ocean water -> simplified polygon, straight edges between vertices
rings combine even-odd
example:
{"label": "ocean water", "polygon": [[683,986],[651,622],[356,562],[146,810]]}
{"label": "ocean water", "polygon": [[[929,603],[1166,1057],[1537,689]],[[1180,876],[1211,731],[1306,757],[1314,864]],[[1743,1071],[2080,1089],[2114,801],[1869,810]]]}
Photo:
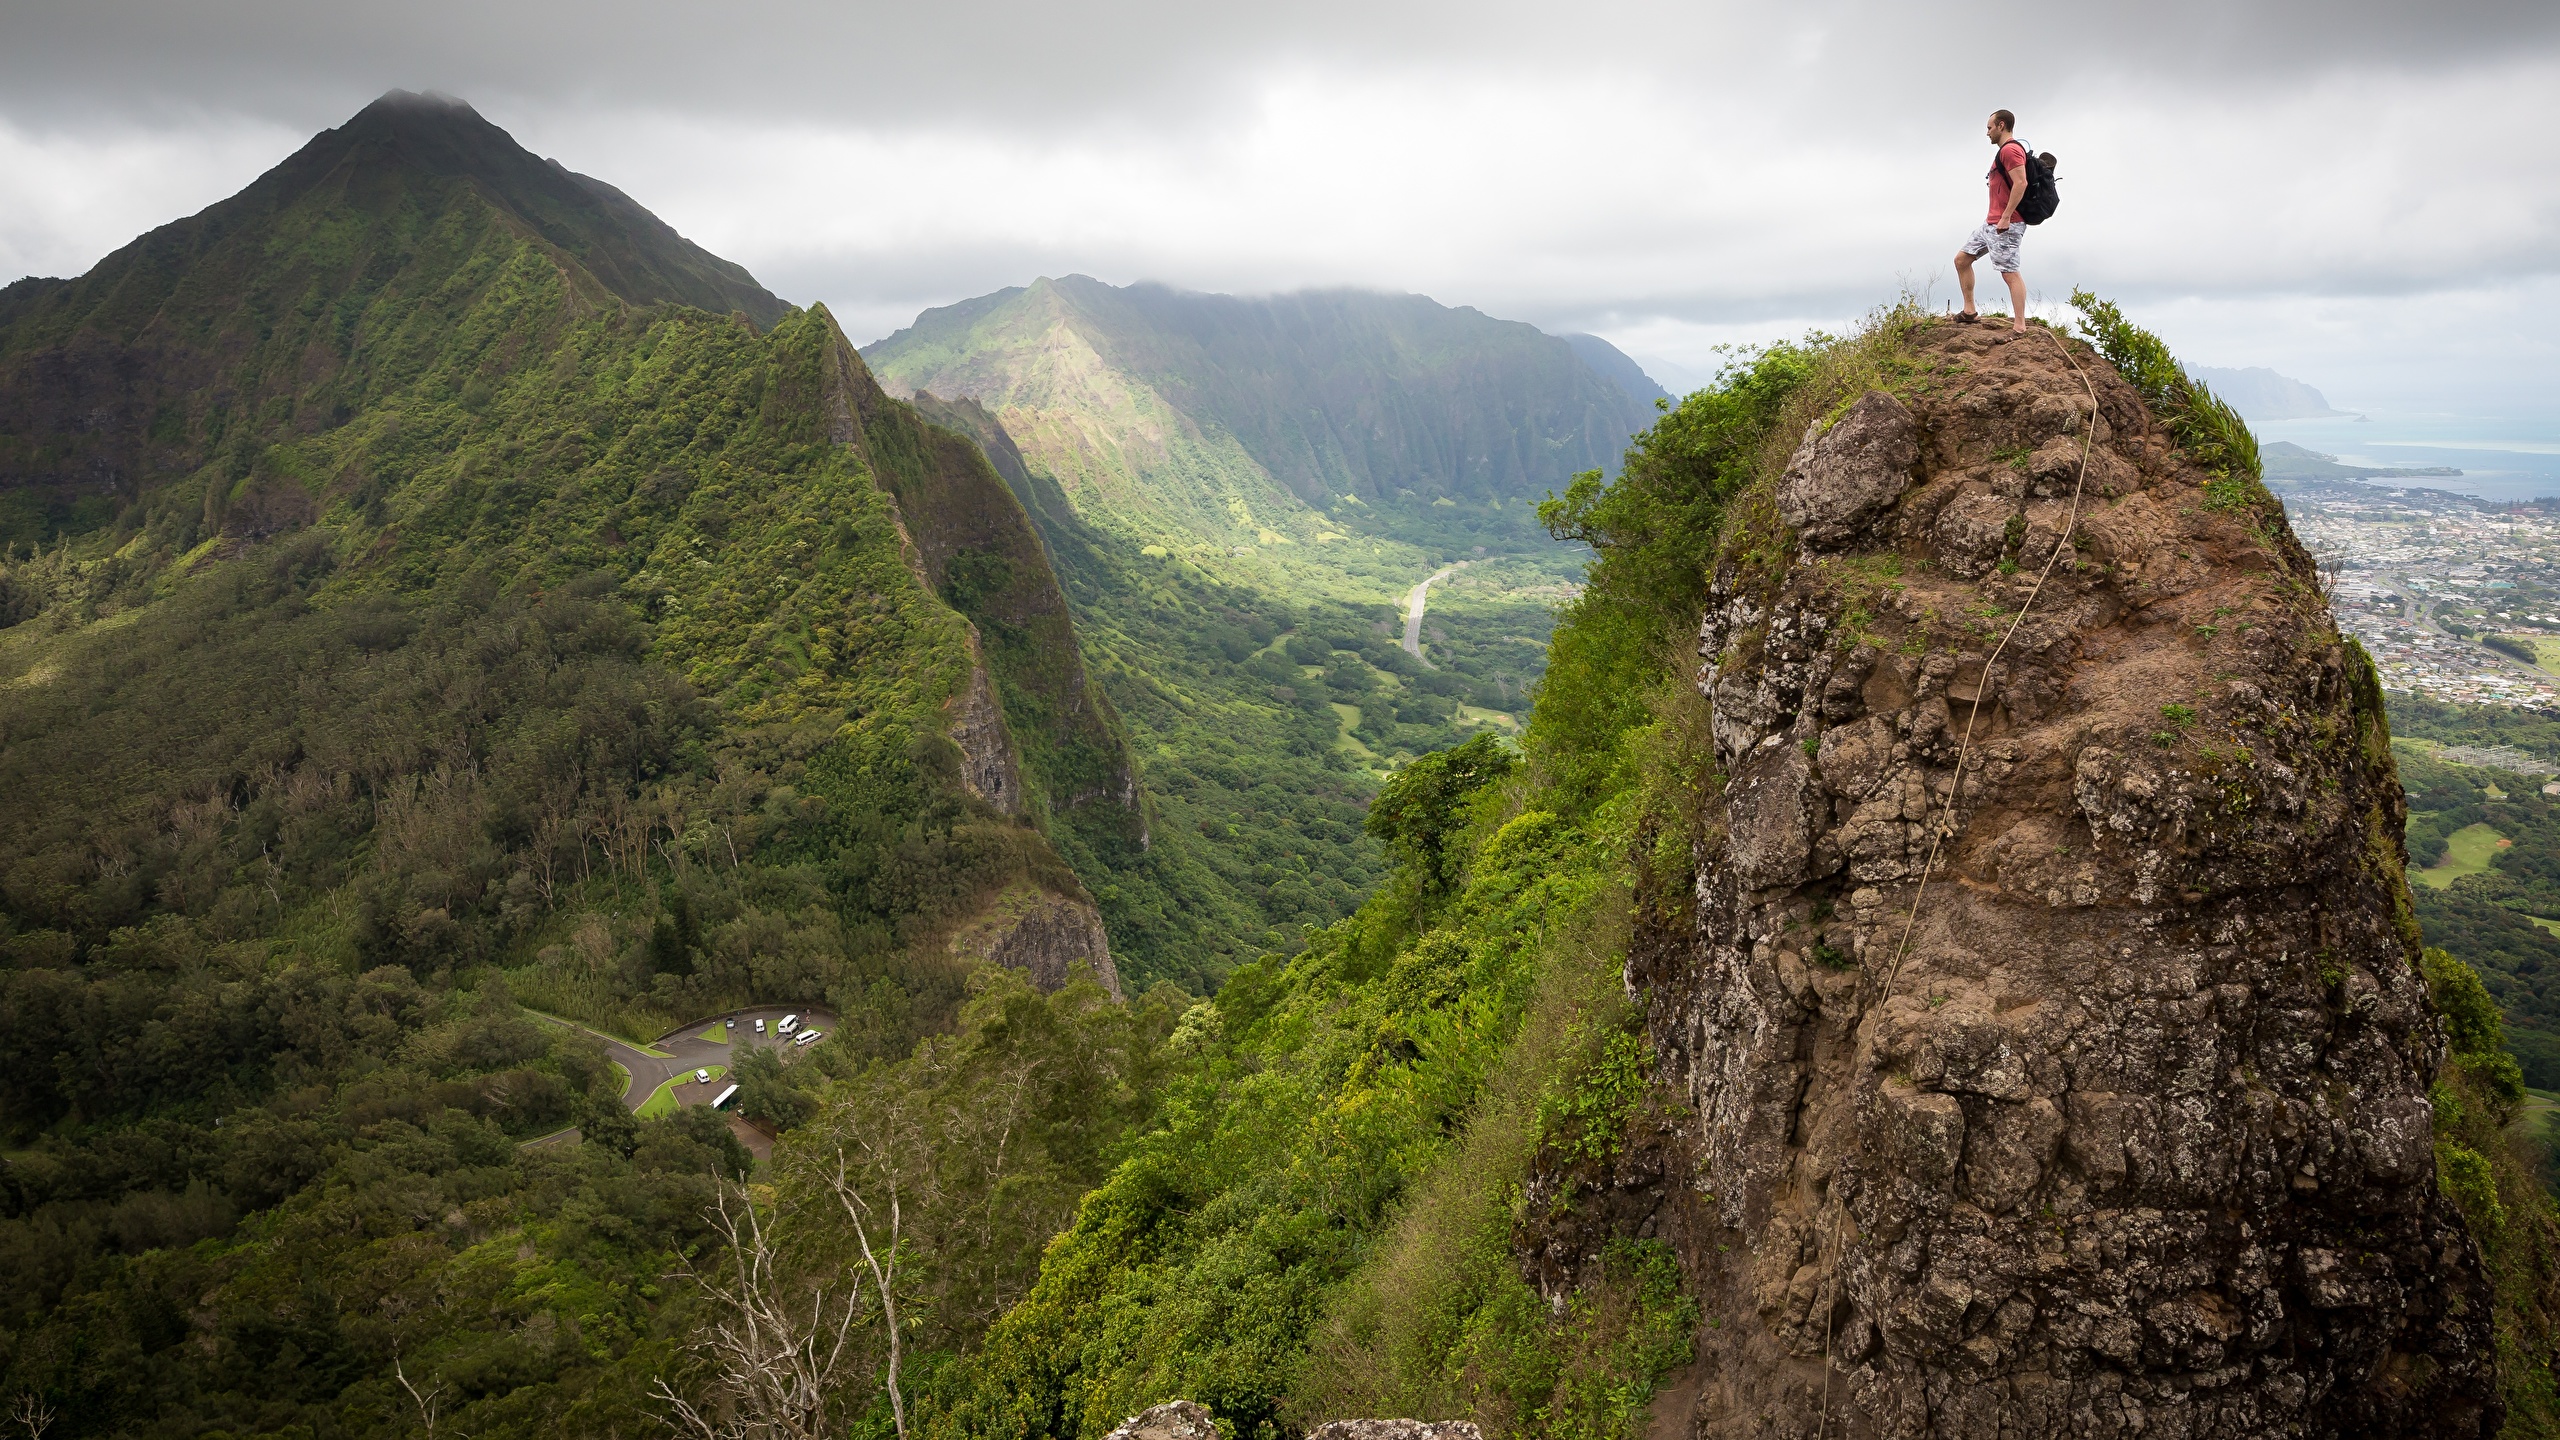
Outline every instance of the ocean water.
{"label": "ocean water", "polygon": [[2443,490],[2496,501],[2560,498],[2560,418],[2483,417],[2448,414],[2374,414],[2363,420],[2350,418],[2257,422],[2252,427],[2263,442],[2286,440],[2348,463],[2405,468],[2450,466],[2464,472],[2459,477],[2418,477],[2405,482],[2410,486]]}

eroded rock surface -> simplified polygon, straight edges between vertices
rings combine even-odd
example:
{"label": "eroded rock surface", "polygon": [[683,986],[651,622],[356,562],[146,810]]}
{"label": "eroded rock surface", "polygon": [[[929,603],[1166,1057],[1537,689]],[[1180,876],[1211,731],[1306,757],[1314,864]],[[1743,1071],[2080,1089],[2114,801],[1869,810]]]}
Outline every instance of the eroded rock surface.
{"label": "eroded rock surface", "polygon": [[1032,885],[1019,885],[998,895],[978,917],[952,937],[948,949],[963,962],[995,964],[1025,970],[1039,989],[1053,992],[1067,982],[1076,967],[1084,965],[1115,998],[1122,994],[1101,916],[1089,899],[1058,894]]}
{"label": "eroded rock surface", "polygon": [[1483,1440],[1482,1432],[1475,1423],[1464,1421],[1427,1422],[1411,1419],[1352,1419],[1327,1422],[1308,1431],[1308,1440]]}
{"label": "eroded rock surface", "polygon": [[[2428,1088],[2442,1056],[2401,880],[2402,803],[2370,670],[2340,638],[2278,507],[2197,472],[2170,448],[2135,393],[2082,347],[2097,406],[2053,338],[1938,325],[1919,332],[1924,383],[1898,402],[1871,394],[1800,451],[1776,497],[1788,534],[1771,569],[1720,568],[1701,627],[1701,676],[1726,784],[1686,931],[1639,945],[1629,975],[1686,1114],[1661,1143],[1585,1193],[1655,1197],[1618,1226],[1674,1236],[1708,1316],[1693,1409],[1657,1419],[1656,1435],[2103,1436],[2476,1436],[2496,1430],[2488,1293],[2471,1236],[2435,1183]],[[1532,1263],[1549,1288],[1567,1283],[1593,1241],[1555,1239]],[[2064,536],[2071,541],[1999,665],[1985,663]],[[1947,806],[1969,722],[1961,799]]]}
{"label": "eroded rock surface", "polygon": [[1195,1401],[1177,1400],[1157,1405],[1124,1421],[1107,1435],[1106,1440],[1219,1440],[1209,1410]]}
{"label": "eroded rock surface", "polygon": [[1868,390],[1832,423],[1811,426],[1777,488],[1780,512],[1808,548],[1834,549],[1862,538],[1869,525],[1885,512],[1909,485],[1919,456],[1917,427],[1909,410],[1896,397],[1879,390]]}

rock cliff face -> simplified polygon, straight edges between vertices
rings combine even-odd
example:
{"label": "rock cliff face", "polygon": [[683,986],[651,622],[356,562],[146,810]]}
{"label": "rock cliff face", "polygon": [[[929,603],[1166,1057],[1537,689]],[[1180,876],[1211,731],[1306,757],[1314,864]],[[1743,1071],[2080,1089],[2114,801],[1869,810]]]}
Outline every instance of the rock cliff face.
{"label": "rock cliff face", "polygon": [[949,947],[954,957],[968,963],[987,963],[1025,970],[1039,989],[1053,992],[1069,980],[1073,967],[1083,963],[1115,998],[1122,992],[1100,915],[1089,899],[1059,895],[1027,884],[1002,893],[972,922],[953,937]]}
{"label": "rock cliff face", "polygon": [[[2488,1287],[2459,1213],[2437,1190],[2428,1088],[2443,1055],[2402,882],[2402,802],[2371,669],[2336,633],[2310,561],[2259,486],[2200,473],[2174,451],[2136,393],[2085,347],[1938,324],[1911,339],[1918,377],[1899,398],[1872,390],[1811,434],[1719,563],[1699,639],[1723,783],[1686,928],[1639,946],[1630,968],[1667,1081],[1687,1103],[1587,1209],[1676,1240],[1712,1324],[1659,1435],[1974,1436],[2480,1435],[2496,1429]],[[1552,1285],[1588,1246],[1564,1234],[1536,1262]]]}

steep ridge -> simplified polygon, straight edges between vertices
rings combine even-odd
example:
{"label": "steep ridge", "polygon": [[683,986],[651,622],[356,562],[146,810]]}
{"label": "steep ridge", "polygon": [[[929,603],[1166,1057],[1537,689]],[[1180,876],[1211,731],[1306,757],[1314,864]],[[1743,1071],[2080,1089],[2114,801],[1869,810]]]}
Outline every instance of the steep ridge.
{"label": "steep ridge", "polygon": [[[15,286],[0,343],[0,402],[12,428],[0,480],[11,495],[110,499],[113,519],[10,577],[41,613],[10,637],[18,670],[96,662],[92,624],[153,626],[171,598],[277,543],[295,546],[309,605],[425,604],[464,585],[567,589],[650,618],[649,661],[675,670],[717,706],[716,744],[779,745],[739,774],[821,802],[826,816],[788,846],[877,851],[865,826],[934,823],[941,769],[928,737],[957,745],[949,777],[993,819],[1031,826],[936,861],[943,893],[895,898],[851,872],[836,882],[894,947],[923,949],[1007,889],[1031,884],[1091,913],[1093,903],[1039,831],[1072,824],[1088,864],[1144,848],[1134,774],[1106,702],[1085,677],[1072,625],[1035,533],[975,448],[887,397],[823,311],[790,312],[738,269],[692,248],[620,194],[534,158],[460,103],[395,93],[312,143],[231,201],[144,238],[78,281]],[[143,826],[170,798],[145,785],[19,829],[21,923],[81,931],[108,923],[30,899],[24,865],[65,863],[109,817]],[[673,775],[545,805],[688,805]],[[178,767],[197,786],[255,769],[209,740]],[[69,741],[48,731],[40,686],[9,738],[20,757]],[[1049,930],[1093,941],[1043,969],[1062,978],[1077,958],[1113,970],[1097,923]],[[774,323],[769,331],[698,306],[734,304]],[[94,517],[77,503],[48,512],[57,529]],[[646,880],[648,847],[623,867]],[[476,880],[456,895],[495,905]]]}
{"label": "steep ridge", "polygon": [[[912,397],[918,414],[972,440],[1033,520],[1075,607],[1077,631],[1105,686],[1117,690],[1147,764],[1147,793],[1133,858],[1124,831],[1109,854],[1112,879],[1102,898],[1116,935],[1143,953],[1182,953],[1190,967],[1162,972],[1206,987],[1299,924],[1327,922],[1350,910],[1375,879],[1374,852],[1357,833],[1366,787],[1339,745],[1339,715],[1286,652],[1257,654],[1289,633],[1302,647],[1359,634],[1360,622],[1307,610],[1143,549],[1079,516],[1054,479],[1025,459],[999,421],[973,400],[947,401],[923,390]],[[1073,824],[1064,832],[1069,845],[1082,844],[1084,830]]]}
{"label": "steep ridge", "polygon": [[[1702,1437],[1830,1428],[1845,1434],[2471,1435],[2495,1428],[2490,1289],[2466,1216],[2439,1187],[2433,1084],[2445,1059],[2401,868],[2402,799],[2371,665],[2334,627],[2310,560],[2253,474],[2219,473],[2181,453],[2135,389],[2085,346],[1941,324],[1912,335],[1906,368],[1815,427],[1717,560],[1699,640],[1720,784],[1693,898],[1691,927],[1642,936],[1627,981],[1649,999],[1648,1034],[1687,1111],[1665,1129],[1656,1196],[1710,1315],[1692,1410],[1665,1418]],[[1576,1246],[1550,1242],[1548,1283],[1564,1284]]]}
{"label": "steep ridge", "polygon": [[1255,298],[1189,293],[1150,283],[1119,288],[1069,275],[934,310],[865,352],[888,384],[982,403],[1089,518],[1153,540],[1169,532],[1217,543],[1255,544],[1268,532],[1311,538],[1310,508],[1347,495],[1371,503],[1404,492],[1435,497],[1532,497],[1581,469],[1606,468],[1651,415],[1650,398],[1593,369],[1574,343],[1418,296],[1335,291]]}
{"label": "steep ridge", "polygon": [[[904,1191],[904,1243],[933,1258],[919,1346],[968,1344],[1154,1103],[1160,1050],[1202,953],[1279,938],[1211,905],[1120,949],[1107,926],[1185,908],[1039,537],[976,446],[885,395],[826,312],[733,304],[570,233],[523,191],[556,175],[452,107],[389,104],[261,182],[260,196],[160,232],[90,278],[13,287],[0,335],[0,504],[17,524],[0,571],[0,1392],[43,1399],[59,1436],[317,1433],[634,1434],[657,1425],[704,1303],[668,1273],[718,1248],[712,1218],[777,1134],[883,1111],[946,1136],[920,1148],[945,1171]],[[594,1031],[640,1042],[754,1005],[824,1016],[822,1043],[735,1051],[733,1111],[679,1083],[673,1114],[631,1089]],[[611,228],[610,195],[567,219]]]}
{"label": "steep ridge", "polygon": [[[1540,526],[1533,499],[1580,468],[1605,469],[1658,394],[1627,359],[1592,337],[1566,340],[1417,297],[1335,292],[1243,299],[1067,277],[938,309],[866,353],[884,379],[932,419],[977,440],[1039,527],[1102,681],[1130,725],[1161,815],[1146,865],[1121,869],[1104,901],[1118,936],[1173,935],[1215,913],[1215,931],[1276,945],[1298,925],[1339,919],[1378,876],[1377,849],[1358,829],[1360,803],[1390,769],[1488,726],[1516,730],[1537,675],[1555,600],[1570,594],[1584,555]],[[1417,580],[1464,559],[1463,583],[1437,591],[1419,658],[1395,649],[1404,598]],[[1206,935],[1209,980],[1256,950]]]}
{"label": "steep ridge", "polygon": [[0,534],[24,542],[60,527],[87,528],[223,447],[238,455],[254,445],[343,423],[396,364],[377,334],[357,335],[383,309],[421,320],[440,313],[447,298],[427,287],[492,224],[559,256],[588,298],[742,312],[767,327],[790,311],[743,270],[692,245],[617,190],[533,156],[459,100],[394,91],[304,147],[232,198],[138,238],[75,280],[21,279],[0,293]]}

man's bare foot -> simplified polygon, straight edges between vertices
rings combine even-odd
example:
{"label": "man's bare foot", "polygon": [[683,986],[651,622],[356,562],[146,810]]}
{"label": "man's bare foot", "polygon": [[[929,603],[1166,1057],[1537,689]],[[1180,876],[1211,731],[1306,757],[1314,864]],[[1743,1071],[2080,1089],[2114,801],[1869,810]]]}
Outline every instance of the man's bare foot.
{"label": "man's bare foot", "polygon": [[2023,334],[2027,333],[2028,327],[2022,320],[2011,327],[2013,334]]}

